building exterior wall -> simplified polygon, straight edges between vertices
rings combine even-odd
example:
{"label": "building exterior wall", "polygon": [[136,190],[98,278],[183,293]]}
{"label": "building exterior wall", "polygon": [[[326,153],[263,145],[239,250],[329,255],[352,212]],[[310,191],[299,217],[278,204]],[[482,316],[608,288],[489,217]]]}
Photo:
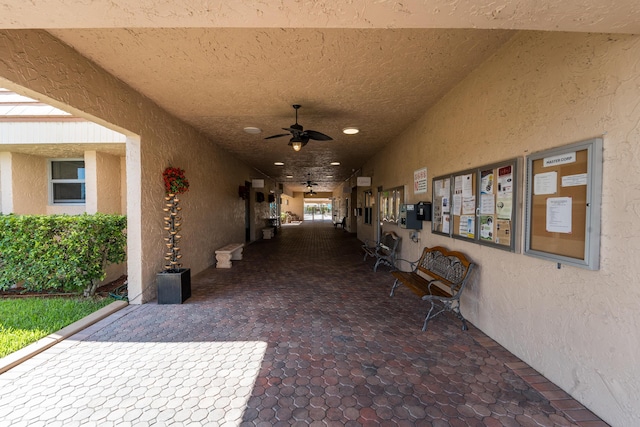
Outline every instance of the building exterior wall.
{"label": "building exterior wall", "polygon": [[120,212],[126,215],[127,209],[127,187],[126,164],[126,157],[119,157],[120,163]]}
{"label": "building exterior wall", "polygon": [[[373,173],[373,188],[407,185],[410,190],[414,171],[426,166],[430,184],[433,177],[516,157],[523,157],[534,152],[604,135],[604,169],[600,271],[593,271],[567,266],[558,269],[556,264],[519,253],[510,253],[422,231],[419,245],[409,241],[407,231],[393,227],[403,235],[403,258],[416,259],[424,246],[442,245],[465,253],[479,265],[475,279],[462,302],[462,310],[471,322],[610,423],[617,426],[640,425],[640,309],[640,268],[637,261],[640,241],[634,237],[640,234],[640,162],[640,36],[524,32],[518,34],[495,55],[470,75],[409,129],[362,169]],[[406,197],[411,204],[425,198],[409,190]]]}
{"label": "building exterior wall", "polygon": [[121,157],[111,155],[106,153],[96,152],[96,159],[97,188],[98,200],[98,212],[110,214],[123,214],[127,212],[122,210],[121,195],[122,191],[121,184],[122,180],[120,175],[126,171],[121,170]]}
{"label": "building exterior wall", "polygon": [[0,152],[0,211],[3,215],[12,212],[13,206],[11,180],[11,152]]}
{"label": "building exterior wall", "polygon": [[[247,166],[216,147],[199,132],[175,118],[135,91],[45,32],[30,30],[20,31],[0,31],[0,52],[13,60],[0,62],[0,76],[5,79],[5,87],[19,85],[26,95],[44,100],[49,104],[63,106],[67,110],[127,135],[127,207],[129,242],[128,247],[129,296],[132,303],[143,303],[154,299],[156,295],[156,273],[162,270],[164,247],[162,228],[164,193],[162,172],[168,165],[184,168],[191,185],[189,192],[181,196],[183,221],[181,246],[185,267],[191,268],[193,276],[214,263],[214,250],[230,242],[245,242],[244,202],[238,197],[238,188],[255,172]],[[260,217],[252,218],[252,229],[256,229]]]}
{"label": "building exterior wall", "polygon": [[49,203],[48,158],[18,153],[3,152],[0,170],[5,171],[5,184],[7,188],[5,192],[7,199],[4,213],[27,214],[67,214],[72,215],[86,213],[123,213],[123,200],[121,188],[121,171],[122,161],[120,157],[91,151],[85,155],[87,196],[86,205],[53,205]]}
{"label": "building exterior wall", "polygon": [[12,171],[11,178],[13,190],[13,208],[12,213],[19,214],[46,214],[48,201],[47,160],[42,157],[18,153],[11,153],[11,167]]}
{"label": "building exterior wall", "polygon": [[288,205],[282,205],[282,211],[284,212],[288,211],[293,214],[297,215],[301,221],[304,217],[304,197],[303,193],[294,192],[292,197],[287,197]]}

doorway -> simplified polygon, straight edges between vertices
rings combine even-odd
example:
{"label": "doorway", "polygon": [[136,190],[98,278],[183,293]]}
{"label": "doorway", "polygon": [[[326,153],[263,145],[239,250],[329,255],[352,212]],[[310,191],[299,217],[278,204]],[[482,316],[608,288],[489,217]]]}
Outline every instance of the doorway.
{"label": "doorway", "polygon": [[245,191],[247,196],[244,198],[245,204],[245,242],[251,242],[251,228],[250,230],[251,222],[250,204],[250,200],[249,193],[250,195],[251,182],[245,180]]}
{"label": "doorway", "polygon": [[332,221],[332,207],[331,200],[327,199],[314,199],[313,201],[309,201],[305,200],[303,209],[304,211],[304,221]]}

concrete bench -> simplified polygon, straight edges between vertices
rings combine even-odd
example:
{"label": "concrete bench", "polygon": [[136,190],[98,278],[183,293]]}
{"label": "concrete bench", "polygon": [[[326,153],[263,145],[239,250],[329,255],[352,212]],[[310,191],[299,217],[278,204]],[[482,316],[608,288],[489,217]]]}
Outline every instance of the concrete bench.
{"label": "concrete bench", "polygon": [[[421,258],[417,261],[410,263],[414,269],[408,272],[398,271],[391,272],[395,279],[391,292],[391,297],[398,286],[404,285],[422,299],[430,303],[430,307],[424,321],[422,331],[426,331],[428,322],[435,317],[445,311],[451,311],[461,320],[463,331],[468,329],[465,319],[460,311],[460,297],[470,276],[475,264],[467,259],[465,255],[459,252],[450,251],[442,247],[437,246],[430,248],[424,248]],[[436,303],[441,307],[435,311]]]}
{"label": "concrete bench", "polygon": [[262,229],[263,237],[263,239],[270,239],[274,237],[274,231],[273,227],[267,227]]}
{"label": "concrete bench", "polygon": [[241,260],[244,244],[240,243],[231,243],[215,251],[216,255],[217,264],[216,265],[217,268],[231,268],[232,264],[231,260]]}

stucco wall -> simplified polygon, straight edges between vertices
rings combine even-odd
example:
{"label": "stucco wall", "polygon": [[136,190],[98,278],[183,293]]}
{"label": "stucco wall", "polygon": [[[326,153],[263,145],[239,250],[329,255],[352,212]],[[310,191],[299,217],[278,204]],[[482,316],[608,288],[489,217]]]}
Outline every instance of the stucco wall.
{"label": "stucco wall", "polygon": [[298,215],[299,219],[303,221],[304,215],[304,198],[303,193],[299,193],[295,192],[297,193],[293,193],[293,197],[288,197],[289,204],[282,206],[282,212],[289,211],[294,214]]}
{"label": "stucco wall", "polygon": [[47,162],[45,158],[41,157],[18,153],[11,153],[12,175],[13,199],[13,213],[18,214],[46,214],[46,208],[48,200]]}
{"label": "stucco wall", "polygon": [[181,247],[185,266],[191,268],[193,276],[213,263],[215,249],[231,242],[244,242],[244,204],[238,196],[238,186],[251,176],[252,170],[213,145],[198,132],[170,115],[142,96],[45,32],[28,30],[24,31],[0,31],[0,57],[12,59],[0,62],[0,76],[8,81],[6,85],[16,84],[33,92],[26,95],[57,105],[127,135],[127,204],[129,243],[129,296],[132,303],[148,302],[156,297],[156,273],[162,269],[163,251],[162,209],[164,193],[161,173],[169,165],[184,168],[191,184],[190,191],[181,197],[183,222]]}
{"label": "stucco wall", "polygon": [[[423,246],[442,245],[465,252],[480,266],[476,279],[463,300],[462,310],[471,322],[614,426],[640,426],[640,267],[637,260],[640,249],[639,233],[640,179],[640,36],[541,33],[519,33],[497,54],[469,76],[396,141],[362,169],[373,171],[374,187],[411,184],[414,170],[427,165],[429,178],[514,157],[523,157],[533,152],[604,135],[604,172],[602,218],[601,267],[599,272],[564,266],[560,270],[554,263],[435,235],[423,230],[420,245],[411,244],[404,235],[403,249],[417,258]],[[408,191],[407,200],[413,203],[424,199]]]}
{"label": "stucco wall", "polygon": [[49,205],[49,195],[47,158],[19,153],[4,152],[0,157],[2,165],[2,173],[5,178],[3,182],[4,198],[3,213],[28,214],[80,214],[85,212],[85,206],[63,205]]}
{"label": "stucco wall", "polygon": [[11,181],[11,152],[0,152],[0,211],[2,214],[6,214],[10,213],[13,207]]}
{"label": "stucco wall", "polygon": [[125,172],[120,170],[121,164],[121,157],[111,155],[104,153],[96,152],[96,164],[98,204],[98,212],[110,214],[121,214],[126,212],[121,211],[122,206],[121,199],[121,173]]}

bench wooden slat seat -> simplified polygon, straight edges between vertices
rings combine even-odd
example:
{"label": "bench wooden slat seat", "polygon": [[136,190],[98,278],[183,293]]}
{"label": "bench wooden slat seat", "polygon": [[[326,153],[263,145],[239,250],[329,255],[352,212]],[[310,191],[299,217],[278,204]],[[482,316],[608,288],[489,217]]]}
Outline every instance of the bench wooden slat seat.
{"label": "bench wooden slat seat", "polygon": [[445,311],[452,311],[462,321],[462,330],[468,330],[466,320],[460,310],[460,297],[467,283],[475,264],[467,259],[465,255],[456,251],[450,251],[443,247],[438,246],[424,249],[421,257],[418,261],[409,263],[413,266],[413,271],[392,271],[395,280],[389,296],[393,296],[395,291],[400,285],[404,285],[423,300],[428,301],[430,305],[423,324],[422,331],[426,331],[429,321]]}
{"label": "bench wooden slat seat", "polygon": [[397,268],[395,267],[398,248],[401,238],[394,232],[385,232],[379,242],[373,244],[366,242],[362,246],[365,253],[363,260],[367,260],[368,255],[376,259],[373,270],[375,272],[380,264],[385,264],[393,269]]}

